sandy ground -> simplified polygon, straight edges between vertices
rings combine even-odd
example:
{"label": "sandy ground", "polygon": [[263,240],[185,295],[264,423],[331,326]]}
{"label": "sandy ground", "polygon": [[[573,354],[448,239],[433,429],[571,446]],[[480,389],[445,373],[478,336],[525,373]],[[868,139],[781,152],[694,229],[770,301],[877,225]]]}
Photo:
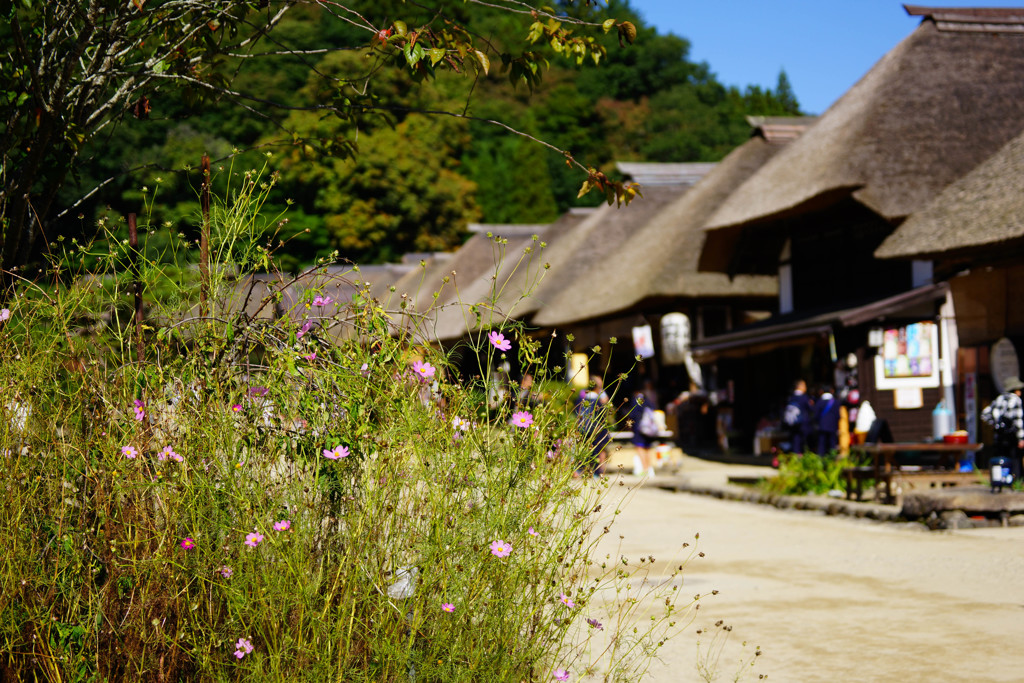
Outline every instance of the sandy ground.
{"label": "sandy ground", "polygon": [[[720,591],[701,600],[694,623],[662,648],[662,662],[655,663],[644,680],[671,682],[702,681],[697,669],[698,658],[717,661],[718,681],[757,680],[761,674],[774,681],[1024,681],[1024,528],[928,532],[916,527],[794,511],[636,486],[637,477],[622,477],[629,486],[611,488],[617,497],[634,488],[615,524],[617,533],[606,537],[629,557],[654,554],[660,568],[699,532],[703,558],[694,557],[684,572],[684,595]],[[677,476],[722,480],[735,471],[746,475],[757,468],[737,468],[685,458]],[[720,619],[734,628],[725,640],[695,633]],[[751,668],[740,663],[750,658],[756,645],[764,652]]]}

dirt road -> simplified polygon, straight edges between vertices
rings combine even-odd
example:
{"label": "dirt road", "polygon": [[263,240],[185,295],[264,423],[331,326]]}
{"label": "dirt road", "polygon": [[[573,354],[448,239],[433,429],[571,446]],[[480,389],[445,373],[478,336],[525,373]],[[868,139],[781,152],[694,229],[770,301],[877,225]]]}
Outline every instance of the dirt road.
{"label": "dirt road", "polygon": [[[695,623],[663,647],[663,662],[653,666],[646,680],[670,682],[702,681],[696,665],[698,657],[717,659],[718,680],[732,681],[742,669],[742,680],[758,680],[759,674],[780,682],[844,681],[959,682],[1024,681],[1024,528],[930,532],[904,526],[767,507],[647,488],[637,490],[616,521],[617,534],[624,535],[622,552],[635,557],[653,553],[661,564],[698,533],[705,558],[693,558],[684,575],[686,595],[718,589],[719,594],[702,599]],[[726,641],[695,633],[721,619],[734,628]],[[752,667],[739,664],[752,656],[755,644],[764,651]],[[627,488],[613,487],[618,496]]]}

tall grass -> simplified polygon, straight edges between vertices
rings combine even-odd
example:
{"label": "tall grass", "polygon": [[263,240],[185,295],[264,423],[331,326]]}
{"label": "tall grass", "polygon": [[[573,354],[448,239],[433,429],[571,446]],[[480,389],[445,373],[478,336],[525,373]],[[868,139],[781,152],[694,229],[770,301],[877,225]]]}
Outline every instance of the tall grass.
{"label": "tall grass", "polygon": [[[290,278],[247,306],[240,305],[230,275],[274,266],[259,208],[268,181],[255,171],[244,175],[213,215],[211,311],[200,316],[194,271],[180,260],[188,243],[162,235],[169,258],[137,261],[149,304],[143,329],[131,323],[132,259],[139,255],[106,232],[90,244],[58,244],[52,280],[23,284],[3,306],[9,313],[0,331],[0,679],[32,681],[235,681],[529,681],[593,674],[608,680],[635,680],[669,635],[680,627],[692,597],[677,603],[678,569],[663,583],[643,581],[649,565],[624,565],[592,557],[596,542],[611,529],[596,527],[609,481],[573,477],[587,450],[563,398],[532,406],[488,405],[486,388],[503,353],[518,354],[542,382],[552,380],[523,333],[499,320],[474,334],[467,350],[482,360],[475,378],[460,380],[443,349],[425,346],[364,288],[352,286],[347,300],[334,300],[317,288],[300,291]],[[649,598],[664,604],[659,616],[636,626],[632,613]],[[499,331],[512,343],[506,353],[484,332]],[[136,357],[134,334],[143,333],[144,355]]]}

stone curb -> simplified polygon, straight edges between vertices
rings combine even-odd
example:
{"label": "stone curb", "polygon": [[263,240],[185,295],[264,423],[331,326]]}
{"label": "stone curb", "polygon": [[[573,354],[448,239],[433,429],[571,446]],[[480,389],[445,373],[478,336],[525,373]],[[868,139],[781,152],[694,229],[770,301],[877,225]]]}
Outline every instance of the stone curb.
{"label": "stone curb", "polygon": [[674,481],[646,480],[641,486],[672,491],[703,495],[719,499],[770,505],[780,509],[790,509],[812,511],[818,511],[831,516],[842,515],[879,521],[894,522],[906,521],[901,515],[901,507],[894,505],[886,505],[820,497],[778,495],[729,485],[722,486],[700,485],[678,479]]}

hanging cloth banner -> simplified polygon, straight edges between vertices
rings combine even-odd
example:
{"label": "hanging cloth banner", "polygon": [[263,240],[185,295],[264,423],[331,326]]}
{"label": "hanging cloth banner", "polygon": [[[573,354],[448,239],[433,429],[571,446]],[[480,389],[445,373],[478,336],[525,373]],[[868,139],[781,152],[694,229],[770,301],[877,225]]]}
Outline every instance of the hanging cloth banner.
{"label": "hanging cloth banner", "polygon": [[634,346],[636,354],[645,359],[653,357],[655,353],[653,342],[652,331],[650,325],[632,327],[632,334]]}
{"label": "hanging cloth banner", "polygon": [[663,365],[678,365],[686,362],[686,357],[690,353],[691,337],[691,329],[690,322],[686,315],[681,313],[670,313],[663,316],[660,321],[661,335],[661,357]]}
{"label": "hanging cloth banner", "polygon": [[692,331],[690,321],[685,314],[675,312],[664,315],[660,320],[661,334],[661,359],[665,366],[684,364],[695,388],[699,389],[703,388],[703,381],[701,368],[694,359],[691,350]]}

